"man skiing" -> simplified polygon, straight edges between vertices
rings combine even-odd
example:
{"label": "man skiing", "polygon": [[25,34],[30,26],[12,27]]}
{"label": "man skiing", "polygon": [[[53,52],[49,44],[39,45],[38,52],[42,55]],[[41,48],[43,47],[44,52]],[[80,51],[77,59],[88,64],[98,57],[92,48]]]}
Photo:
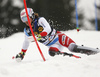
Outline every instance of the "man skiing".
{"label": "man skiing", "polygon": [[[64,53],[63,54],[65,53],[60,51],[63,49],[61,48],[65,47],[69,49],[70,51],[74,52],[81,53],[89,55],[94,54],[100,52],[94,49],[95,50],[91,49],[87,48],[89,47],[80,46],[76,45],[76,44],[73,40],[63,33],[52,28],[44,17],[39,17],[38,13],[34,13],[33,9],[31,8],[27,8],[28,13],[32,28],[37,40],[38,41],[46,46],[48,46],[49,50],[48,51],[50,56],[54,56],[60,54]],[[19,58],[20,58],[22,61],[24,57],[29,45],[30,41],[33,42],[34,40],[31,33],[28,22],[26,14],[25,9],[23,9],[20,14],[20,15],[22,22],[26,24],[25,29],[24,27],[25,38],[21,52],[16,55],[16,59]]]}

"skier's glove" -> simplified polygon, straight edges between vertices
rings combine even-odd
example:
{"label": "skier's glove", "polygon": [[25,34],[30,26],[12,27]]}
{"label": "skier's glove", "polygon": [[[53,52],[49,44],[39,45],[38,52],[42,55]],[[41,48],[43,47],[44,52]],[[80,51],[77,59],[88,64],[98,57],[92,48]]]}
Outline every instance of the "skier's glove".
{"label": "skier's glove", "polygon": [[20,58],[22,61],[25,55],[25,52],[23,52],[21,51],[20,53],[16,55],[16,59],[19,58]]}
{"label": "skier's glove", "polygon": [[38,36],[37,41],[41,40],[41,38],[42,38],[40,34],[39,35],[38,33],[37,38]]}

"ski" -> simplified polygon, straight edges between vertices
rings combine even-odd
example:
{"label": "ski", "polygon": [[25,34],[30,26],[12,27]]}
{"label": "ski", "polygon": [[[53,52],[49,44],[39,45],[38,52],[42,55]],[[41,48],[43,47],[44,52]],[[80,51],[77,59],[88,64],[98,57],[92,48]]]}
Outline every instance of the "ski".
{"label": "ski", "polygon": [[76,55],[64,52],[63,53],[62,52],[63,56],[75,57],[76,58],[82,58],[80,56],[76,56]]}
{"label": "ski", "polygon": [[60,55],[58,54],[65,56],[73,57],[78,58],[82,58],[80,56],[76,56],[76,55],[65,52],[58,52],[55,54]]}
{"label": "ski", "polygon": [[99,53],[100,53],[100,52],[99,48],[94,48],[86,47],[82,45],[83,46],[76,46],[73,51],[77,53],[80,53],[88,55],[93,55]]}

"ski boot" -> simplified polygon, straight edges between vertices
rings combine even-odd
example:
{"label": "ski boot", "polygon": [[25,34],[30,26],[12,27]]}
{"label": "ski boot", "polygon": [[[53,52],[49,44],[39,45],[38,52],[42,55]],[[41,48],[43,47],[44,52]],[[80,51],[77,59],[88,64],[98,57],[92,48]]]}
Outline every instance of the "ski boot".
{"label": "ski boot", "polygon": [[90,48],[88,47],[84,47],[83,45],[81,46],[75,45],[74,50],[73,48],[73,52],[80,53],[88,55],[93,55],[99,53],[100,51],[99,49]]}
{"label": "ski boot", "polygon": [[59,52],[61,51],[54,52],[56,51],[49,51],[49,55],[53,57],[56,55],[62,54]]}

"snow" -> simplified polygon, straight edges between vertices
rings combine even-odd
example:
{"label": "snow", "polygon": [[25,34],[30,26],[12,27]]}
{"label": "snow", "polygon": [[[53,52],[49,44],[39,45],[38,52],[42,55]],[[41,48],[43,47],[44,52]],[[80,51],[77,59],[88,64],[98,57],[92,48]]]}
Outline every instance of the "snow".
{"label": "snow", "polygon": [[[88,56],[83,54],[75,53],[72,54],[78,55],[82,57],[81,59],[73,58],[75,57],[70,57],[66,56],[64,57],[61,55],[53,57],[49,56],[48,53],[48,48],[45,46],[39,43],[39,45],[46,59],[46,61],[44,62],[37,48],[35,43],[34,42],[30,44],[30,45],[23,61],[21,62],[16,62],[16,60],[14,60],[13,61],[12,56],[14,56],[21,51],[22,44],[24,39],[24,33],[22,32],[18,32],[20,33],[13,34],[13,35],[9,37],[4,39],[0,39],[0,73],[0,77],[34,77],[100,77],[100,53],[95,55]],[[82,30],[79,32],[78,32],[75,30],[71,30],[64,32],[64,33],[73,39],[78,45],[82,45],[82,44],[86,46],[94,48],[99,47],[100,49],[100,35],[99,37],[100,31],[88,31]],[[69,53],[73,53],[72,52],[68,51],[67,47],[62,50]]]}

